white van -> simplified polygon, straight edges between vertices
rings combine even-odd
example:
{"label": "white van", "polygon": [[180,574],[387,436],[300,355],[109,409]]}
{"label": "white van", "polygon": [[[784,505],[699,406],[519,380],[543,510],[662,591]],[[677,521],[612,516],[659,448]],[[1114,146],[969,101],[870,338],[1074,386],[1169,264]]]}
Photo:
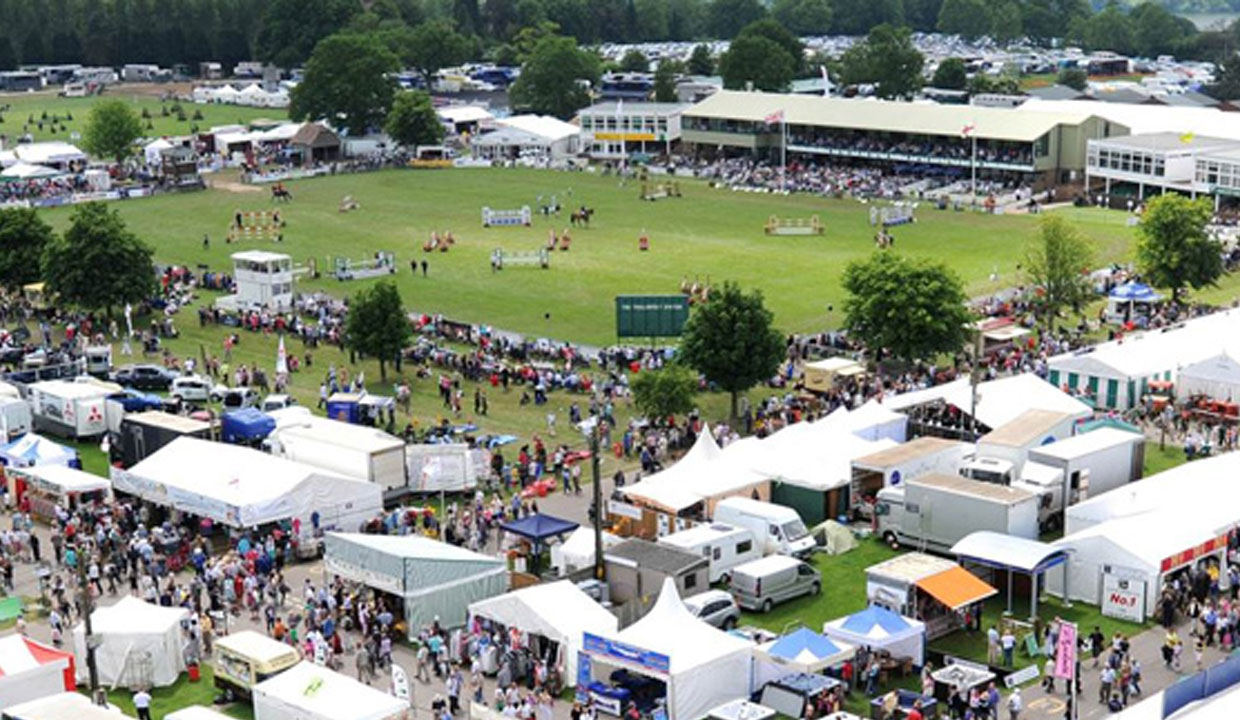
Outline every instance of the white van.
{"label": "white van", "polygon": [[777,555],[760,559],[746,563],[734,569],[730,586],[730,590],[738,605],[745,610],[768,612],[777,604],[804,595],[818,595],[821,590],[821,576],[817,569],[802,561],[789,557]]}
{"label": "white van", "polygon": [[753,535],[748,529],[719,523],[698,525],[660,538],[657,543],[708,558],[709,563],[708,582],[727,582],[734,567],[762,557],[763,551],[754,541]]}
{"label": "white van", "polygon": [[748,498],[734,497],[722,500],[716,505],[713,521],[747,529],[752,533],[762,549],[763,555],[776,553],[801,557],[808,556],[815,549],[815,542],[797,513],[791,508]]}

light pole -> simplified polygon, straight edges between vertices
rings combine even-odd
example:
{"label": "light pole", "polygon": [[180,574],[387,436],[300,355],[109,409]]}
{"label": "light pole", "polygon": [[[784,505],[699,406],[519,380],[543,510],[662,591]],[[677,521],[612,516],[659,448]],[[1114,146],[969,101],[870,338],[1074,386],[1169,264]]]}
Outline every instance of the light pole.
{"label": "light pole", "polygon": [[588,438],[591,457],[592,481],[592,490],[594,510],[592,520],[594,535],[595,567],[595,578],[601,582],[605,582],[606,574],[603,551],[602,526],[602,516],[603,512],[600,470],[600,451],[599,428],[600,419],[596,416],[581,423],[580,427]]}
{"label": "light pole", "polygon": [[83,557],[84,553],[80,549],[76,552],[77,558],[77,570],[80,598],[84,624],[84,638],[86,646],[86,659],[89,677],[89,684],[91,701],[96,704],[106,706],[106,702],[99,695],[99,681],[96,657],[96,640],[93,634],[92,618],[93,610],[93,604],[85,566],[89,558]]}

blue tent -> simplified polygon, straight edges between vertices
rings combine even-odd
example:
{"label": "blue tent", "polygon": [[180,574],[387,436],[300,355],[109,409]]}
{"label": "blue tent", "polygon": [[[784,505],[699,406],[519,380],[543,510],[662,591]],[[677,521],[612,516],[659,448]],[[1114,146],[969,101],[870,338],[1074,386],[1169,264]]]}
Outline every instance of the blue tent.
{"label": "blue tent", "polygon": [[245,408],[223,413],[221,423],[222,437],[225,442],[234,443],[254,443],[267,437],[275,428],[276,424],[273,418],[254,408]]}
{"label": "blue tent", "polygon": [[855,655],[855,648],[851,645],[833,640],[809,629],[802,627],[784,636],[759,646],[759,656],[764,656],[774,662],[775,668],[760,668],[759,674],[764,677],[772,675],[782,677],[790,671],[805,673],[817,673],[826,668],[839,664]]}
{"label": "blue tent", "polygon": [[42,465],[61,465],[80,468],[77,453],[74,449],[59,444],[34,433],[27,433],[0,447],[0,463],[8,467],[26,467]]}
{"label": "blue tent", "polygon": [[924,661],[925,625],[920,621],[906,617],[880,606],[872,605],[866,609],[849,616],[828,622],[824,626],[824,633],[830,638],[859,646],[863,645],[875,649],[887,649],[894,656],[906,656],[912,658],[914,665],[921,666]]}
{"label": "blue tent", "polygon": [[1144,303],[1155,302],[1162,299],[1162,295],[1144,283],[1131,281],[1114,287],[1109,295],[1110,299],[1121,302]]}
{"label": "blue tent", "polygon": [[536,544],[540,544],[550,538],[562,536],[575,530],[579,527],[577,523],[538,513],[515,520],[502,523],[501,529],[528,539]]}

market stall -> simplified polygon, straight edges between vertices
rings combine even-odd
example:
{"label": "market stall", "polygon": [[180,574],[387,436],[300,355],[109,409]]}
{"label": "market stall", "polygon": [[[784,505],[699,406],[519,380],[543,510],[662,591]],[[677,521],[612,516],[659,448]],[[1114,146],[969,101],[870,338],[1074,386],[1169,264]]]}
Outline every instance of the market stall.
{"label": "market stall", "polygon": [[[95,658],[100,684],[135,688],[141,686],[164,687],[174,683],[186,666],[183,650],[181,623],[190,617],[185,608],[160,607],[128,595],[113,605],[96,609],[91,615],[93,638],[96,645]],[[84,683],[87,679],[85,624],[80,622],[74,629],[74,650],[78,680]]]}
{"label": "market stall", "polygon": [[254,712],[256,720],[411,720],[413,716],[410,700],[398,698],[341,674],[309,662],[303,662],[253,687]]}
{"label": "market stall", "polygon": [[1156,311],[1157,307],[1163,300],[1163,296],[1148,285],[1133,280],[1114,287],[1108,295],[1106,313],[1107,322],[1122,324],[1133,323],[1142,324]]}
{"label": "market stall", "polygon": [[933,640],[966,626],[965,615],[971,619],[974,627],[980,627],[981,603],[999,592],[950,560],[918,552],[909,552],[866,568],[867,598],[870,603],[923,622],[927,640]]}
{"label": "market stall", "polygon": [[754,651],[755,663],[755,686],[761,686],[792,673],[817,674],[828,668],[839,665],[854,656],[856,648],[846,643],[838,642],[807,628],[802,627],[786,635],[758,646]]}
{"label": "market stall", "polygon": [[579,690],[587,690],[595,708],[606,714],[619,716],[630,701],[647,710],[662,706],[669,720],[693,720],[704,716],[713,708],[725,702],[748,696],[751,691],[751,642],[713,627],[692,615],[682,604],[673,581],[667,580],[653,608],[642,619],[618,633],[585,634],[579,662]]}
{"label": "market stall", "polygon": [[561,539],[566,535],[578,529],[580,524],[540,513],[534,513],[521,518],[502,522],[500,528],[503,532],[511,534],[524,540],[528,546],[525,556],[531,558],[528,571],[536,575],[539,573],[538,562],[544,550],[552,540]]}
{"label": "market stall", "polygon": [[989,531],[978,531],[967,536],[955,544],[949,552],[959,558],[961,563],[979,566],[992,572],[996,580],[1007,579],[1007,612],[1011,614],[1013,607],[1013,575],[1019,574],[1030,577],[1030,617],[1037,617],[1037,607],[1042,578],[1048,570],[1062,564],[1065,573],[1069,572],[1069,553],[1050,544],[1037,541]]}
{"label": "market stall", "polygon": [[[596,559],[594,530],[589,528],[578,528],[562,542],[552,546],[550,551],[551,565],[562,576],[579,569],[594,566]],[[604,551],[620,543],[622,538],[605,531],[602,534],[602,543]]]}
{"label": "market stall", "polygon": [[13,634],[0,639],[0,708],[6,708],[43,697],[76,690],[74,655],[55,649],[19,634]]}
{"label": "market stall", "polygon": [[37,465],[20,468],[10,468],[5,471],[10,497],[15,499],[19,507],[25,502],[29,504],[30,510],[38,519],[49,520],[55,518],[55,507],[60,506],[72,513],[95,502],[107,502],[111,496],[111,484],[108,479],[63,465]]}
{"label": "market stall", "polygon": [[55,442],[35,433],[26,433],[15,440],[0,446],[0,462],[7,468],[18,468],[47,465],[58,465],[67,466],[79,464],[77,452],[73,449]]}
{"label": "market stall", "polygon": [[421,628],[437,618],[441,626],[451,628],[464,626],[469,603],[500,595],[508,589],[508,573],[503,559],[477,553],[426,537],[415,535],[394,536],[351,533],[329,533],[325,540],[325,568],[327,572],[393,596],[394,611],[402,615],[406,631],[412,639]]}
{"label": "market stall", "polygon": [[469,604],[470,627],[476,636],[486,637],[492,634],[483,632],[480,621],[488,621],[505,629],[511,645],[533,650],[536,657],[551,658],[549,665],[559,668],[560,678],[576,678],[583,633],[603,634],[617,632],[618,618],[567,580],[532,586]]}
{"label": "market stall", "polygon": [[922,622],[896,613],[884,607],[872,605],[866,609],[845,617],[824,623],[824,633],[827,637],[856,646],[864,646],[874,650],[885,651],[891,658],[909,658],[916,667],[924,664],[925,626]]}
{"label": "market stall", "polygon": [[1198,397],[1229,403],[1234,410],[1230,413],[1232,420],[1237,419],[1234,409],[1236,402],[1240,401],[1240,363],[1225,352],[1218,355],[1186,366],[1179,370],[1175,386],[1175,393],[1178,400],[1183,401]]}

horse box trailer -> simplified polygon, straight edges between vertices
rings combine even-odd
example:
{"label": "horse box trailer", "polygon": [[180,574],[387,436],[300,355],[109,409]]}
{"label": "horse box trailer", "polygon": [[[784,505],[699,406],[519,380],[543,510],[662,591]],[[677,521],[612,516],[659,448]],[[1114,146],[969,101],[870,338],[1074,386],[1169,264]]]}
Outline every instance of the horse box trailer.
{"label": "horse box trailer", "polygon": [[272,454],[345,476],[379,485],[387,498],[405,493],[407,484],[404,441],[378,429],[314,416],[307,408],[294,406],[271,412],[271,416],[276,420],[276,430],[265,440]]}
{"label": "horse box trailer", "polygon": [[35,430],[69,438],[84,438],[101,436],[106,430],[105,402],[111,390],[88,383],[80,383],[64,380],[50,380],[30,384],[29,389],[29,400],[33,414]]}
{"label": "horse box trailer", "polygon": [[1029,450],[1029,460],[1061,470],[1067,483],[1067,494],[1070,499],[1069,505],[1110,491],[1141,478],[1143,473],[1145,437],[1140,434],[1114,428],[1103,427],[1056,443]]}
{"label": "horse box trailer", "polygon": [[120,428],[112,444],[112,461],[120,460],[123,468],[131,467],[179,437],[189,436],[211,441],[211,426],[209,422],[152,410],[127,415],[121,420]]}
{"label": "horse box trailer", "polygon": [[8,442],[19,436],[31,431],[33,420],[30,404],[20,398],[16,398],[0,396],[0,429],[3,433],[3,441]]}
{"label": "horse box trailer", "polygon": [[986,530],[1036,541],[1039,531],[1039,497],[1029,491],[966,478],[956,475],[931,473],[909,481],[902,486],[887,487],[879,491],[875,510],[877,534],[888,544],[925,545],[930,549],[946,552],[960,540],[973,532]]}

